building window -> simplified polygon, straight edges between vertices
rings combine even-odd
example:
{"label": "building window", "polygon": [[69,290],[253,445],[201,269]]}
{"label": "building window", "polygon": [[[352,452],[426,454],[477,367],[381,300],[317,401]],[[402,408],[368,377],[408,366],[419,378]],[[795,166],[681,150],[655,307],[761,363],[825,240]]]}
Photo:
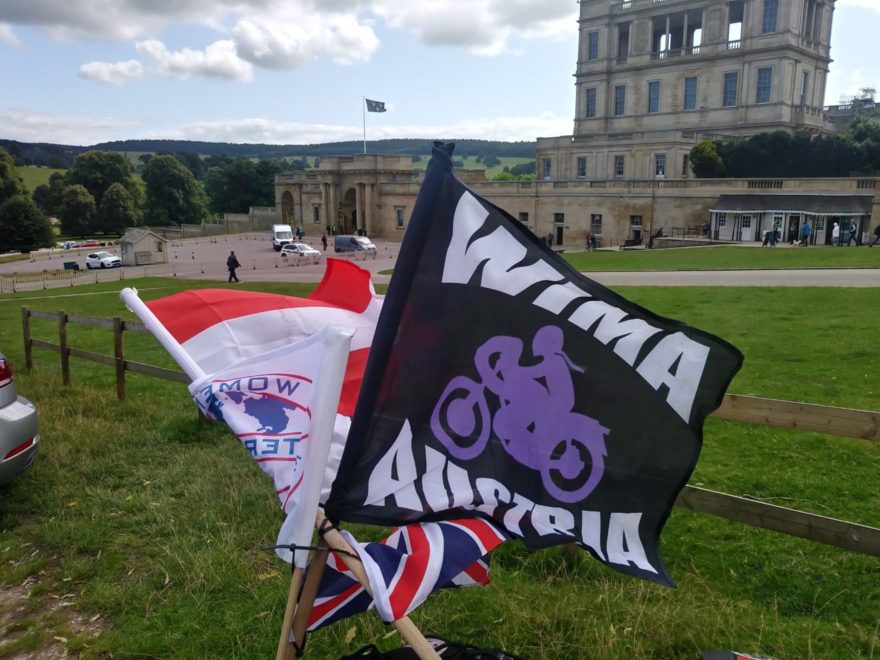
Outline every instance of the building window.
{"label": "building window", "polygon": [[590,219],[591,234],[595,235],[601,235],[602,231],[602,214],[591,214]]}
{"label": "building window", "polygon": [[647,113],[655,113],[659,112],[660,94],[660,81],[650,81],[648,84],[648,104]]}
{"label": "building window", "polygon": [[802,74],[801,104],[806,106],[808,96],[809,84],[809,72],[804,71]]}
{"label": "building window", "polygon": [[684,153],[682,163],[682,170],[681,174],[683,178],[687,177],[689,174],[689,155]]}
{"label": "building window", "polygon": [[160,253],[162,253],[164,249],[164,246],[162,241],[157,241],[156,244],[156,251]]}
{"label": "building window", "polygon": [[666,154],[655,154],[655,176],[665,176],[666,162]]}
{"label": "building window", "polygon": [[518,217],[519,221],[522,223],[527,225],[529,220],[529,213],[527,212],[519,212]]}
{"label": "building window", "polygon": [[777,25],[778,5],[778,0],[764,0],[762,29],[762,33],[765,34],[776,32]]}
{"label": "building window", "polygon": [[746,216],[742,216],[741,223],[741,228],[743,229],[747,229],[751,228],[751,224],[752,218],[748,215],[744,215]]}
{"label": "building window", "polygon": [[564,213],[554,213],[554,225],[557,226],[564,226]]}
{"label": "building window", "polygon": [[630,227],[633,229],[640,229],[642,226],[642,215],[630,215],[629,218]]}
{"label": "building window", "polygon": [[736,106],[737,102],[738,72],[730,72],[724,74],[723,93],[723,107],[731,107]]}
{"label": "building window", "polygon": [[625,157],[622,155],[614,155],[614,177],[624,177]]}
{"label": "building window", "polygon": [[626,85],[617,85],[614,89],[614,112],[615,116],[621,116],[625,114],[626,89]]}
{"label": "building window", "polygon": [[545,158],[543,161],[543,179],[551,179],[551,159]]}
{"label": "building window", "polygon": [[588,60],[597,60],[598,58],[599,35],[598,31],[593,31],[588,33],[588,52],[587,56]]}
{"label": "building window", "polygon": [[719,213],[717,216],[717,225],[719,228],[726,227],[726,214],[724,213]]}
{"label": "building window", "polygon": [[315,205],[314,207],[313,205],[313,220],[314,224],[319,224],[321,223],[320,216],[320,206]]}
{"label": "building window", "polygon": [[756,103],[766,103],[770,102],[771,98],[772,72],[772,68],[768,67],[758,69],[756,93]]}
{"label": "building window", "polygon": [[405,209],[402,207],[395,207],[396,220],[397,224],[397,228],[404,228],[405,213]]}
{"label": "building window", "polygon": [[586,173],[587,161],[586,157],[577,157],[577,176],[581,178],[586,177]]}
{"label": "building window", "polygon": [[596,88],[586,88],[586,117],[591,118],[596,117],[596,106],[597,92]]}
{"label": "building window", "polygon": [[697,106],[697,77],[685,77],[684,92],[684,110],[695,110]]}
{"label": "building window", "polygon": [[817,218],[816,221],[816,225],[815,230],[818,231],[824,231],[825,229],[825,219],[823,218]]}

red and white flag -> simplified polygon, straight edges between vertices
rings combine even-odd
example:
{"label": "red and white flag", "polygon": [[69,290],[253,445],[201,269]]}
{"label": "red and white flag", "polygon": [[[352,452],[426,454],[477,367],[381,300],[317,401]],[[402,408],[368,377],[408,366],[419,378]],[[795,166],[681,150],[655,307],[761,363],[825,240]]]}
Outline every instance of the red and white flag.
{"label": "red and white flag", "polygon": [[353,329],[354,334],[339,407],[340,414],[349,416],[353,413],[382,301],[375,292],[369,271],[345,260],[328,259],[324,277],[316,289],[306,298],[241,290],[215,289],[191,290],[145,303],[187,353],[205,373],[210,374],[240,362],[321,332],[327,325],[334,324]]}
{"label": "red and white flag", "polygon": [[[290,543],[302,495],[306,465],[322,465],[323,477],[318,476],[320,499],[325,500],[335,475],[349,429],[382,300],[374,291],[369,272],[345,260],[328,259],[324,277],[312,294],[305,298],[240,290],[194,289],[144,303],[129,289],[121,294],[194,381],[189,388],[197,404],[207,416],[226,423],[236,433],[246,451],[273,480],[280,504],[287,517],[279,537],[279,544]],[[340,370],[345,363],[341,394],[333,395],[332,404],[324,418],[328,421],[327,433],[333,433],[328,456],[317,461],[310,458],[315,419],[312,399],[318,386],[315,382],[324,347],[323,336],[330,325],[345,333],[347,346],[339,356]],[[290,562],[290,551],[279,551],[278,555]]]}

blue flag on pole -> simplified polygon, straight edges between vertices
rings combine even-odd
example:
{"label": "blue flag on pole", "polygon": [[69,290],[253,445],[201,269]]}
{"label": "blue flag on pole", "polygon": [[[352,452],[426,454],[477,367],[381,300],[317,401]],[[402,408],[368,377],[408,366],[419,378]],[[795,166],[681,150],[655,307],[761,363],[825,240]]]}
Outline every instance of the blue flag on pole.
{"label": "blue flag on pole", "polygon": [[366,104],[366,108],[368,112],[378,112],[376,113],[386,112],[385,102],[383,102],[369,99],[365,99]]}

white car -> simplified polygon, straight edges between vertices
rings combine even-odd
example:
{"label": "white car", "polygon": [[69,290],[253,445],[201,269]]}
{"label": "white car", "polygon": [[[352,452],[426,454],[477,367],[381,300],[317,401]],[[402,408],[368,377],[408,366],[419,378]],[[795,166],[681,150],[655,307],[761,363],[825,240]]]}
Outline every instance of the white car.
{"label": "white car", "polygon": [[122,263],[121,259],[117,256],[105,251],[91,253],[86,256],[86,268],[89,269],[121,267]]}
{"label": "white car", "polygon": [[304,243],[295,242],[286,244],[281,249],[281,256],[284,258],[294,255],[304,257],[320,258],[322,252]]}

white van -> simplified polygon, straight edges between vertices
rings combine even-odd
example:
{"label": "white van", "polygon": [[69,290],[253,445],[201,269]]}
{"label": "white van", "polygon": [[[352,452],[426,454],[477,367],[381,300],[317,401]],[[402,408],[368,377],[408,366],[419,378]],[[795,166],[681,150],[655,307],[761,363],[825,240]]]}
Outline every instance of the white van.
{"label": "white van", "polygon": [[280,251],[283,245],[293,242],[293,233],[290,225],[284,224],[274,224],[272,227],[272,243],[275,251]]}

